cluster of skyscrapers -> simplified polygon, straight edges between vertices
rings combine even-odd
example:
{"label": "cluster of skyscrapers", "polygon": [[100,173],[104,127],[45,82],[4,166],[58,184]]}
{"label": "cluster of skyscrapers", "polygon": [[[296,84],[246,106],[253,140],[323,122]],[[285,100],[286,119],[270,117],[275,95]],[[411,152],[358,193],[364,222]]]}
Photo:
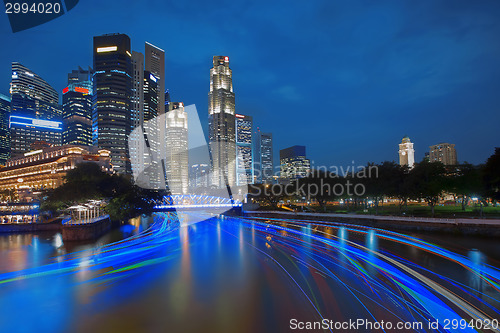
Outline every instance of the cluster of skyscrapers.
{"label": "cluster of skyscrapers", "polygon": [[[285,182],[307,176],[311,166],[304,146],[295,146],[281,150],[279,171],[274,169],[273,138],[272,133],[265,133],[254,127],[252,116],[236,113],[235,93],[233,89],[232,74],[228,56],[214,56],[210,73],[210,86],[208,96],[208,121],[209,161],[189,164],[188,133],[188,114],[182,102],[172,102],[166,86],[164,50],[147,42],[144,45],[144,53],[132,50],[130,38],[124,34],[107,34],[93,38],[93,66],[86,69],[79,67],[68,73],[67,85],[62,91],[62,105],[57,91],[34,71],[17,62],[12,62],[12,76],[9,96],[0,94],[0,164],[5,165],[8,159],[28,154],[34,150],[50,146],[72,145],[102,149],[110,152],[110,157],[114,172],[131,175],[139,185],[151,188],[167,188],[174,194],[187,194],[190,188],[220,188],[259,183]],[[431,147],[426,157],[431,161],[439,161],[446,165],[458,164],[454,144],[442,143]],[[399,163],[411,167],[415,164],[413,143],[406,136],[399,145]]]}
{"label": "cluster of skyscrapers", "polygon": [[[0,164],[5,165],[8,160],[28,154],[34,150],[48,147],[72,145],[108,150],[114,172],[133,176],[134,180],[142,186],[156,188],[167,186],[173,194],[186,194],[190,187],[223,188],[227,186],[242,186],[253,183],[272,183],[278,178],[274,169],[273,138],[271,133],[264,133],[254,128],[252,116],[236,113],[235,96],[232,80],[232,73],[227,56],[214,56],[210,76],[210,82],[208,114],[209,162],[189,165],[188,134],[188,115],[182,102],[172,102],[166,86],[164,50],[146,42],[144,48],[144,53],[133,50],[129,36],[122,34],[107,34],[93,38],[93,66],[85,69],[80,67],[68,73],[67,86],[62,90],[61,103],[59,92],[31,69],[17,62],[12,63],[12,76],[9,96],[0,95]],[[305,157],[305,147],[291,147],[281,167],[283,177],[295,178],[304,176],[310,165]],[[290,168],[298,168],[296,173]]]}

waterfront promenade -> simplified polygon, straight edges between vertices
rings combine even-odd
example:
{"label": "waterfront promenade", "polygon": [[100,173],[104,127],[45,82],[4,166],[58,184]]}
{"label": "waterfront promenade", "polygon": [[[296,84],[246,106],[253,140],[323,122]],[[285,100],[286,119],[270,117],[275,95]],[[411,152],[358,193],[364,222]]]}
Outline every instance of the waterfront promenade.
{"label": "waterfront promenade", "polygon": [[269,211],[245,211],[244,215],[248,217],[289,219],[319,221],[352,224],[372,227],[416,231],[427,231],[458,234],[500,237],[500,219],[444,218],[410,217],[373,215],[353,214],[319,213],[295,212]]}

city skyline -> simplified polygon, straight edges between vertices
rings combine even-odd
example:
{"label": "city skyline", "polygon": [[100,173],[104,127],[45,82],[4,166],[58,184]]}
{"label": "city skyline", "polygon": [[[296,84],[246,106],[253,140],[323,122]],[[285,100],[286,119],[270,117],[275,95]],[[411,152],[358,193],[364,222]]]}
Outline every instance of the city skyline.
{"label": "city skyline", "polygon": [[[204,130],[207,135],[207,121],[203,114],[206,109],[207,70],[212,55],[224,54],[232,58],[232,66],[238,73],[233,84],[238,93],[235,112],[250,115],[256,120],[254,126],[274,134],[276,149],[299,144],[307,146],[310,157],[317,164],[348,165],[353,159],[358,164],[388,160],[397,161],[397,155],[391,147],[405,135],[409,135],[415,144],[415,161],[421,161],[430,145],[440,142],[454,142],[459,152],[459,162],[483,163],[498,144],[498,135],[494,125],[500,116],[494,107],[499,104],[495,92],[499,82],[500,67],[495,60],[500,53],[500,47],[493,37],[500,28],[492,19],[500,10],[496,4],[471,5],[473,14],[465,15],[464,6],[458,6],[452,11],[442,4],[412,4],[406,7],[391,3],[377,5],[359,27],[352,26],[343,19],[333,22],[325,21],[323,15],[331,14],[337,19],[340,12],[347,17],[360,18],[355,5],[307,5],[303,12],[306,17],[321,17],[320,24],[333,35],[329,41],[324,34],[319,36],[324,48],[303,58],[303,51],[281,52],[271,45],[271,39],[282,33],[285,40],[293,34],[291,23],[294,7],[285,10],[281,21],[288,30],[271,25],[271,15],[277,12],[278,6],[271,6],[262,19],[270,29],[260,45],[251,38],[264,33],[260,28],[240,43],[229,43],[235,39],[236,31],[251,33],[249,16],[255,15],[256,5],[250,6],[248,14],[236,13],[245,20],[230,19],[233,29],[219,41],[207,42],[197,36],[206,22],[187,17],[184,25],[193,24],[182,33],[168,34],[172,41],[162,35],[162,31],[177,31],[178,17],[154,30],[121,22],[124,16],[129,17],[137,4],[131,4],[110,21],[99,20],[91,29],[75,28],[70,38],[61,43],[51,31],[68,24],[68,20],[84,19],[92,4],[82,3],[74,11],[35,30],[12,34],[6,19],[0,23],[9,51],[0,56],[0,93],[7,94],[11,61],[18,61],[39,74],[61,94],[68,73],[77,66],[91,66],[91,37],[115,31],[130,35],[133,50],[146,40],[166,50],[166,85],[175,100],[197,105]],[[208,9],[199,4],[201,8],[191,5],[172,5],[167,16],[191,10],[197,19]],[[338,27],[358,29],[357,42],[343,40],[334,30]],[[34,55],[26,51],[35,40],[40,40],[52,52]],[[383,53],[371,60],[373,69],[357,60],[377,49]],[[426,13],[428,26],[409,19],[412,10]],[[301,113],[311,107],[318,111],[318,117],[301,117]],[[366,29],[383,17],[388,18],[378,30]],[[294,41],[300,45],[308,42],[301,33]],[[143,4],[141,15],[156,15]],[[357,54],[353,63],[347,63],[347,55]],[[452,121],[455,126],[441,127],[444,121]],[[265,46],[271,46],[259,56],[255,53]],[[302,133],[300,140],[288,133]],[[333,47],[345,52],[345,56],[333,51]],[[326,71],[318,75],[318,66]],[[230,6],[225,11],[231,12],[235,8]],[[480,27],[488,23],[488,30]],[[450,24],[456,20],[461,24]],[[60,65],[46,66],[51,63]]]}

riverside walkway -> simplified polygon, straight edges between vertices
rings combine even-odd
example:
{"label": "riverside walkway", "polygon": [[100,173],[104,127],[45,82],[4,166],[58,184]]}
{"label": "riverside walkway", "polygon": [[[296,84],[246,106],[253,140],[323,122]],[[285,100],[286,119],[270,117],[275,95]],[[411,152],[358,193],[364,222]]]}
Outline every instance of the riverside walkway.
{"label": "riverside walkway", "polygon": [[392,228],[404,230],[425,231],[433,231],[460,234],[467,234],[500,237],[500,219],[448,218],[438,218],[416,217],[351,214],[321,213],[293,212],[269,211],[244,211],[245,217],[272,218],[286,218],[296,220],[306,220],[353,224],[373,227],[386,228]]}

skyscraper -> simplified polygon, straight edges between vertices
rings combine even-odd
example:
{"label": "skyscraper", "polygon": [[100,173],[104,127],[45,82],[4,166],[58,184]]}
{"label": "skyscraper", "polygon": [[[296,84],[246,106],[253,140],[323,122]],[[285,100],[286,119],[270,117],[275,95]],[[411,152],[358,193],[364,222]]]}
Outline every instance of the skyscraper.
{"label": "skyscraper", "polygon": [[306,147],[297,145],[281,150],[280,151],[280,178],[287,180],[292,180],[305,177],[307,176],[310,170],[310,161],[306,157]]}
{"label": "skyscraper", "polygon": [[[142,53],[134,51],[133,50],[131,59],[132,61],[133,82],[132,87],[131,110],[131,121],[132,129],[142,126],[144,119],[144,92],[143,88],[144,82],[144,57]],[[138,172],[137,167],[143,163],[142,158],[144,154],[144,145],[142,145],[143,135],[142,131],[135,131],[131,133],[131,140],[129,140],[129,147],[130,157],[132,161],[136,161],[137,165],[132,165],[134,176],[137,176]]]}
{"label": "skyscraper", "polygon": [[167,89],[164,94],[164,106],[165,104],[164,108],[166,112],[167,111],[170,109],[169,105],[171,101],[169,90]]}
{"label": "skyscraper", "polygon": [[39,76],[28,68],[16,62],[12,62],[12,79],[10,88],[11,96],[11,108],[10,124],[11,146],[11,155],[15,156],[30,150],[32,144],[38,141],[44,141],[51,145],[61,145],[62,126],[61,117],[61,106],[58,104],[59,96],[55,89]]}
{"label": "skyscraper", "polygon": [[133,79],[130,43],[130,38],[124,34],[110,34],[94,37],[93,55],[94,59],[94,75],[93,116],[92,120],[94,145],[111,151],[111,161],[117,173],[131,173],[131,167],[128,148],[128,139],[132,126],[132,120],[131,104]]}
{"label": "skyscraper", "polygon": [[236,181],[235,115],[235,95],[233,91],[232,78],[232,72],[229,66],[229,58],[226,56],[213,56],[213,66],[210,71],[209,114],[209,143],[211,155],[212,169],[212,185],[220,188],[235,185]]}
{"label": "skyscraper", "polygon": [[272,183],[274,174],[274,165],[273,144],[272,133],[262,133],[258,128],[254,135],[255,140],[254,151],[254,174],[255,182],[260,183]]}
{"label": "skyscraper", "polygon": [[0,94],[0,165],[5,165],[6,161],[10,158],[10,131],[9,127],[10,111],[10,107],[11,101],[10,97]]}
{"label": "skyscraper", "polygon": [[254,180],[253,163],[252,129],[252,116],[237,114],[235,116],[236,125],[235,123],[236,133],[236,184],[240,186],[249,184],[253,184]]}
{"label": "skyscraper", "polygon": [[38,112],[46,111],[48,116],[56,117],[61,115],[61,111],[57,109],[55,110],[51,109],[51,106],[57,106],[59,101],[59,96],[56,90],[38,75],[25,66],[17,62],[12,62],[12,78],[10,88],[11,95],[22,93],[29,98],[47,103],[47,110],[43,109]]}
{"label": "skyscraper", "polygon": [[456,150],[454,144],[446,143],[441,143],[436,145],[430,146],[429,159],[430,162],[441,162],[445,165],[457,165],[457,155]]}
{"label": "skyscraper", "polygon": [[209,181],[208,177],[210,170],[209,165],[201,163],[202,164],[195,164],[191,166],[190,171],[190,179],[189,179],[191,191],[194,192],[200,189],[205,189],[209,187]]}
{"label": "skyscraper", "polygon": [[165,106],[165,53],[162,49],[157,47],[150,43],[146,42],[145,45],[145,70],[153,74],[157,81],[157,98],[156,98],[158,105],[158,114],[162,114],[166,111]]}
{"label": "skyscraper", "polygon": [[405,136],[402,140],[402,141],[399,145],[399,164],[402,166],[406,165],[410,168],[412,168],[414,164],[414,154],[413,143],[411,143],[409,136]]}
{"label": "skyscraper", "polygon": [[166,177],[168,182],[168,186],[172,194],[184,194],[188,193],[189,182],[188,145],[188,118],[183,103],[170,103],[170,109],[166,113],[166,128],[165,137],[166,159],[165,163]]}
{"label": "skyscraper", "polygon": [[74,70],[68,74],[68,86],[63,89],[63,124],[62,143],[88,146],[92,146],[92,93],[93,85],[92,81],[93,73],[92,69],[83,70],[80,66],[78,70]]}
{"label": "skyscraper", "polygon": [[159,122],[161,118],[157,118],[159,109],[158,98],[158,79],[153,74],[148,71],[144,71],[143,80],[143,98],[144,102],[143,109],[143,126],[144,140],[146,140],[147,151],[144,152],[143,161],[145,169],[145,175],[149,180],[149,188],[158,188],[160,183],[160,174],[158,171],[158,154],[160,137],[159,136],[161,131]]}

